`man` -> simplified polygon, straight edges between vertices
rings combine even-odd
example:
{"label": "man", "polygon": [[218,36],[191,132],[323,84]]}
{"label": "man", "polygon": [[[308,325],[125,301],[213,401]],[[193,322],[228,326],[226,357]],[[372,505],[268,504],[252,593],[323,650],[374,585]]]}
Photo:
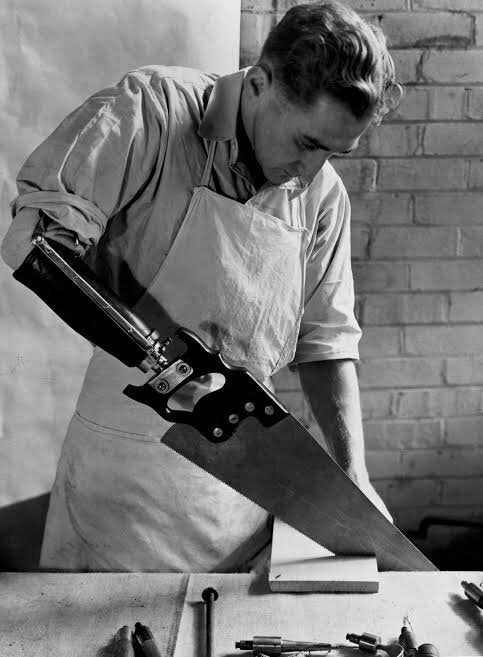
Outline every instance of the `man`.
{"label": "man", "polygon": [[[219,78],[193,70],[150,66],[129,73],[114,87],[98,92],[72,113],[29,158],[18,175],[19,195],[13,205],[14,222],[3,244],[3,255],[20,279],[34,289],[41,267],[29,241],[37,224],[46,236],[80,255],[110,288],[162,335],[169,335],[174,322],[194,330],[232,362],[246,367],[263,381],[289,362],[299,366],[301,383],[335,458],[364,492],[387,514],[387,510],[370,483],[366,468],[355,362],[360,331],[353,314],[353,286],[350,266],[349,203],[343,184],[327,160],[333,154],[352,151],[367,128],[382,117],[397,86],[383,36],[346,7],[326,2],[294,7],[271,32],[255,67]],[[96,346],[63,448],[51,499],[40,566],[65,570],[224,571],[243,569],[269,539],[267,513],[158,442],[170,425],[149,409],[123,396],[123,388],[147,378],[110,355],[109,336],[79,330]],[[76,300],[66,295],[53,272],[44,272],[57,299],[56,312],[77,329],[86,319],[76,316]],[[192,408],[194,398],[220,385],[213,376],[184,387],[175,403]]]}

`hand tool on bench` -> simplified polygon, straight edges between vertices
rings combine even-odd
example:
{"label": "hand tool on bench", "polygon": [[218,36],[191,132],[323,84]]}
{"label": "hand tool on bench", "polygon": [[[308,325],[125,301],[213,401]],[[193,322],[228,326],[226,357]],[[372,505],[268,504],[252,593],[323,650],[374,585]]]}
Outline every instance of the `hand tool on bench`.
{"label": "hand tool on bench", "polygon": [[218,598],[218,593],[213,587],[208,587],[202,591],[202,598],[205,602],[205,657],[213,657],[214,653],[214,603]]}
{"label": "hand tool on bench", "polygon": [[399,643],[383,644],[381,642],[381,637],[365,632],[361,636],[353,633],[348,633],[345,638],[358,646],[361,651],[368,652],[374,655],[380,650],[384,651],[391,657],[403,657],[404,652],[403,648]]}
{"label": "hand tool on bench", "polygon": [[143,657],[162,657],[154,638],[153,634],[149,627],[139,622],[135,622],[135,627],[134,638],[142,653]]}
{"label": "hand tool on bench", "polygon": [[280,655],[283,653],[302,652],[314,652],[327,651],[340,646],[336,646],[329,643],[298,641],[285,640],[280,636],[261,636],[255,636],[250,640],[243,640],[235,642],[235,648],[241,650],[252,651],[254,655],[262,654],[267,656]]}
{"label": "hand tool on bench", "polygon": [[476,584],[472,582],[462,581],[461,584],[464,590],[466,596],[480,608],[483,609],[483,589]]}
{"label": "hand tool on bench", "polygon": [[399,638],[399,643],[404,647],[404,657],[440,657],[439,651],[435,645],[429,643],[421,644],[418,648],[415,634],[408,626],[404,625],[401,630]]}

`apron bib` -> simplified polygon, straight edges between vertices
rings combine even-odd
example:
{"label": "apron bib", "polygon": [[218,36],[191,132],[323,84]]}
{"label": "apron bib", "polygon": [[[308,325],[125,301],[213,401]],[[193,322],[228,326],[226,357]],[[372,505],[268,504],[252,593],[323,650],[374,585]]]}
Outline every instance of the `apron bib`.
{"label": "apron bib", "polygon": [[[152,376],[127,367],[97,347],[86,373],[77,408],[66,436],[51,499],[41,558],[41,567],[74,570],[181,572],[237,571],[244,566],[270,538],[266,512],[158,441],[171,425],[150,409],[121,394],[126,384],[140,384]],[[293,359],[303,308],[307,234],[300,212],[300,201],[291,204],[291,224],[263,210],[270,207],[270,191],[260,192],[244,205],[208,189],[216,143],[211,142],[201,186],[194,189],[189,208],[170,250],[153,281],[134,310],[163,336],[173,333],[173,323],[196,331],[209,345],[220,349],[224,358],[246,368],[263,381]],[[184,387],[176,403],[192,405],[193,397],[218,387],[210,376]]]}

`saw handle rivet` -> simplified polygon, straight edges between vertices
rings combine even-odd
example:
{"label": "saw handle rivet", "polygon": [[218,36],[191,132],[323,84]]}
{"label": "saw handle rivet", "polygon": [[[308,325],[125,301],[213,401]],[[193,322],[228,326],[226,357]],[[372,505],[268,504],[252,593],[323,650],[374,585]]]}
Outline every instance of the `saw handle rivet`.
{"label": "saw handle rivet", "polygon": [[156,383],[156,389],[161,392],[166,392],[169,388],[169,383],[164,379],[162,379]]}
{"label": "saw handle rivet", "polygon": [[275,410],[273,406],[269,405],[265,407],[264,411],[266,415],[270,416],[274,414]]}
{"label": "saw handle rivet", "polygon": [[223,431],[222,429],[217,427],[218,428],[214,428],[212,433],[214,437],[219,438],[223,436]]}
{"label": "saw handle rivet", "polygon": [[236,424],[239,422],[239,418],[238,415],[234,414],[230,414],[228,419],[231,424]]}
{"label": "saw handle rivet", "polygon": [[255,409],[255,404],[252,402],[247,402],[244,407],[247,412],[253,412]]}

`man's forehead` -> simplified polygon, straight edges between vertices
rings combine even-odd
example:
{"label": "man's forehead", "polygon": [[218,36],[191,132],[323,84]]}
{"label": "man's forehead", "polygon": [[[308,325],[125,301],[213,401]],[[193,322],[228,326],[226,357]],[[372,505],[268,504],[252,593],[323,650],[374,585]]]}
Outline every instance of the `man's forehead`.
{"label": "man's forehead", "polygon": [[300,135],[310,141],[313,145],[327,150],[350,151],[356,147],[360,137],[371,124],[371,117],[366,117],[359,119],[340,101],[327,95],[320,98],[313,105],[294,116],[294,126]]}

